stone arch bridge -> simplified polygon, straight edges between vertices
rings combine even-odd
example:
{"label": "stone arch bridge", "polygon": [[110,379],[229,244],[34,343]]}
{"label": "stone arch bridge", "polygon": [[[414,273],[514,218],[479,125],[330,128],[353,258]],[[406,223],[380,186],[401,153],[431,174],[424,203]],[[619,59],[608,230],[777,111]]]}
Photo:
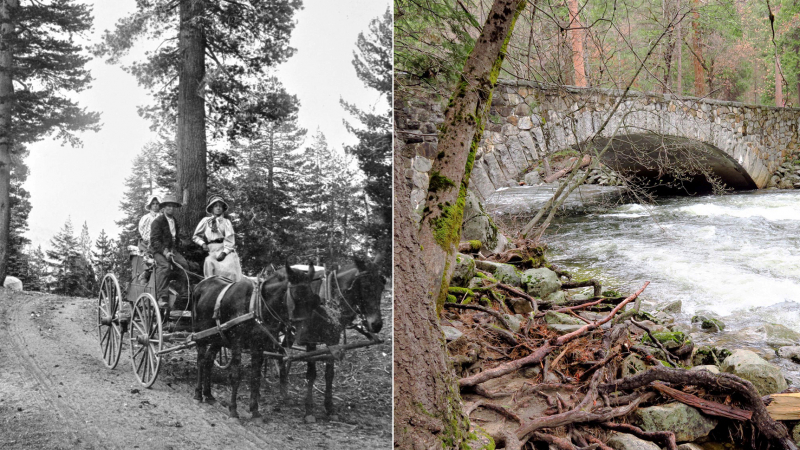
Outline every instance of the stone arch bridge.
{"label": "stone arch bridge", "polygon": [[610,143],[603,162],[615,161],[620,168],[634,171],[643,176],[660,176],[650,163],[642,162],[643,155],[651,162],[660,158],[689,159],[706,167],[730,187],[737,189],[764,188],[780,164],[799,149],[800,108],[780,108],[706,99],[691,98],[649,93],[629,92],[604,129],[597,133],[622,95],[622,91],[605,89],[542,85],[534,82],[500,80],[494,93],[490,115],[476,159],[470,183],[472,190],[485,199],[499,188],[518,184],[518,180],[525,171],[544,156],[566,149],[580,147],[597,134],[593,142],[596,149]]}

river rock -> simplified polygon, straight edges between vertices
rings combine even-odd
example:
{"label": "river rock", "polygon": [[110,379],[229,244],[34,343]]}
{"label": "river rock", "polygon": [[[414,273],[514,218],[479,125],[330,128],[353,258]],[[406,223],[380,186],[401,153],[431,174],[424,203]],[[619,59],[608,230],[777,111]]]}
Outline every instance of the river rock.
{"label": "river rock", "polygon": [[621,365],[622,377],[634,375],[647,369],[647,367],[644,361],[638,355],[631,353],[623,360]]}
{"label": "river rock", "polygon": [[551,311],[547,311],[545,315],[545,321],[549,324],[565,324],[582,325],[586,323],[578,318],[568,314]]}
{"label": "river rock", "polygon": [[456,262],[450,284],[452,286],[458,286],[465,287],[473,277],[475,273],[475,259],[468,255],[458,253],[456,256]]}
{"label": "river rock", "polygon": [[713,365],[699,365],[691,368],[690,371],[695,371],[704,370],[715,374],[719,374],[720,372],[719,368],[717,366]]}
{"label": "river rock", "polygon": [[543,298],[554,292],[560,291],[561,283],[556,272],[546,268],[527,269],[522,275],[522,282],[528,294],[535,297]]}
{"label": "river rock", "polygon": [[710,346],[702,346],[695,349],[695,353],[693,354],[692,361],[694,366],[707,365],[720,365],[724,359],[732,354],[729,350],[722,348]]}
{"label": "river rock", "polygon": [[800,341],[800,333],[795,332],[784,325],[778,324],[766,324],[763,326],[766,336],[765,342],[769,346],[775,348],[785,346],[790,346],[798,344]]}
{"label": "river rock", "polygon": [[531,186],[538,185],[541,181],[538,171],[534,170],[525,174],[523,179],[525,183],[526,184]]}
{"label": "river rock", "polygon": [[516,333],[520,331],[523,319],[525,318],[519,314],[512,315],[508,314],[502,314],[502,315],[506,322],[509,326],[510,330]]}
{"label": "river rock", "polygon": [[704,415],[695,409],[682,403],[677,403],[641,408],[634,412],[635,419],[643,430],[652,432],[657,431],[670,430],[674,432],[676,441],[681,442],[693,441],[701,437],[705,436],[715,428],[718,422],[716,419]]}
{"label": "river rock", "polygon": [[643,440],[633,435],[624,433],[615,433],[605,444],[616,450],[660,450],[660,447],[654,443],[650,441]]}
{"label": "river rock", "polygon": [[721,363],[720,369],[724,372],[731,373],[749,381],[755,386],[761,396],[767,395],[783,391],[788,387],[780,369],[760,357],[755,353],[749,350],[737,349]]}
{"label": "river rock", "polygon": [[463,336],[463,333],[456,328],[451,326],[441,326],[442,330],[444,334],[446,341],[453,341]]}
{"label": "river rock", "polygon": [[800,363],[800,346],[786,346],[778,349],[777,354],[782,358],[789,359],[796,363]]}
{"label": "river rock", "polygon": [[6,276],[4,283],[4,287],[12,290],[19,291],[23,291],[23,285],[20,279],[12,276]]}
{"label": "river rock", "polygon": [[560,290],[547,295],[543,300],[544,302],[552,306],[556,306],[565,304],[567,300],[565,292]]}
{"label": "river rock", "polygon": [[668,304],[663,308],[660,310],[666,313],[675,314],[677,314],[681,312],[682,308],[682,302],[681,300],[677,300]]}
{"label": "river rock", "polygon": [[481,260],[475,260],[476,267],[482,270],[490,272],[497,281],[514,286],[519,287],[521,286],[521,276],[514,266],[507,264]]}
{"label": "river rock", "polygon": [[512,297],[513,298],[507,298],[507,302],[515,313],[525,315],[535,311],[530,301],[529,300]]}

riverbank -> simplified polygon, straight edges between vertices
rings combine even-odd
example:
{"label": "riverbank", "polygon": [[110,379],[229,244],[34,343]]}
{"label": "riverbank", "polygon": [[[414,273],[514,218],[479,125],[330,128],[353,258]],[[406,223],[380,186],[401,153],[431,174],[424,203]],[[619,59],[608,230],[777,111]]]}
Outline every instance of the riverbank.
{"label": "riverbank", "polygon": [[[507,264],[459,254],[449,297],[441,318],[466,405],[474,424],[510,449],[519,444],[508,437],[515,436],[523,444],[527,441],[557,443],[559,438],[588,443],[594,439],[618,449],[651,448],[644,445],[653,441],[666,448],[677,448],[674,442],[692,442],[703,447],[684,446],[680,448],[719,448],[724,444],[742,443],[761,444],[771,440],[777,446],[782,437],[789,439],[786,429],[772,421],[760,397],[785,390],[787,385],[779,368],[752,351],[700,345],[692,339],[696,330],[683,330],[674,320],[682,308],[678,301],[660,310],[646,310],[636,300],[646,288],[626,297],[587,280],[577,281],[540,265],[542,259],[530,258],[537,250],[524,249],[489,258],[515,262]],[[697,316],[693,326],[700,332],[721,331],[726,326],[715,318]],[[623,416],[637,427],[616,427],[608,422]],[[731,414],[752,414],[746,421]],[[651,383],[659,379],[676,388]],[[707,408],[698,410],[694,407],[702,400]],[[623,395],[616,397],[610,393],[621,389]]]}

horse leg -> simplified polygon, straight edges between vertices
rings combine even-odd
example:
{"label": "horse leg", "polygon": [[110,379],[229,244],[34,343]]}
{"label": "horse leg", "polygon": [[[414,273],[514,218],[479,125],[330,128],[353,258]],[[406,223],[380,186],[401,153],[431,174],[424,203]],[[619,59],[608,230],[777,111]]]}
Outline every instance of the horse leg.
{"label": "horse leg", "polygon": [[335,368],[333,360],[327,360],[325,364],[325,380],[326,384],[325,391],[325,399],[324,404],[329,420],[337,421],[338,417],[335,410],[333,402],[332,388],[334,376],[334,370]]}
{"label": "horse leg", "polygon": [[231,397],[229,405],[229,418],[239,418],[237,410],[237,400],[238,390],[242,375],[241,362],[241,357],[242,349],[240,339],[233,339],[231,349],[232,356],[229,377],[229,381],[231,388]]}
{"label": "horse leg", "polygon": [[[313,396],[313,387],[316,377],[316,365],[315,361],[308,361],[307,365],[306,382],[307,380],[305,404],[306,413],[305,422],[308,423],[315,423]],[[307,351],[312,351],[316,349],[316,345],[310,344],[307,347]]]}
{"label": "horse leg", "polygon": [[263,350],[260,345],[253,343],[251,345],[251,359],[250,388],[251,392],[250,411],[253,419],[261,418],[262,416],[259,411],[261,373],[263,361]]}
{"label": "horse leg", "polygon": [[275,406],[275,411],[279,411],[282,403],[285,404],[288,400],[288,376],[290,369],[290,363],[283,361],[278,362],[279,368],[279,375],[280,393],[280,397],[281,401]]}
{"label": "horse leg", "polygon": [[205,377],[203,381],[202,392],[203,395],[207,404],[212,404],[216,403],[216,398],[212,395],[211,386],[212,373],[214,366],[214,360],[220,348],[220,344],[217,342],[212,342],[208,347],[205,355],[204,366],[204,373]]}
{"label": "horse leg", "polygon": [[207,344],[203,343],[203,344],[197,343],[197,383],[196,385],[194,399],[198,401],[198,402],[202,402],[203,397],[202,394],[202,390],[203,382],[205,378],[210,378],[205,375],[205,364],[204,364],[207,351]]}

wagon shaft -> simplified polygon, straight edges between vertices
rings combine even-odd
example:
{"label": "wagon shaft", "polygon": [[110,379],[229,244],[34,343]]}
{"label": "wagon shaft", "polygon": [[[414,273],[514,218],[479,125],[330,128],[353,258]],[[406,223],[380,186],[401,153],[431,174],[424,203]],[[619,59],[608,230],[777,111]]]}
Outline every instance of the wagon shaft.
{"label": "wagon shaft", "polygon": [[302,355],[294,356],[290,356],[286,358],[286,362],[301,361],[310,361],[320,359],[330,359],[335,357],[335,353],[342,353],[345,351],[374,345],[384,343],[380,338],[375,337],[375,340],[349,344],[341,346],[332,346],[321,349],[308,352]]}

